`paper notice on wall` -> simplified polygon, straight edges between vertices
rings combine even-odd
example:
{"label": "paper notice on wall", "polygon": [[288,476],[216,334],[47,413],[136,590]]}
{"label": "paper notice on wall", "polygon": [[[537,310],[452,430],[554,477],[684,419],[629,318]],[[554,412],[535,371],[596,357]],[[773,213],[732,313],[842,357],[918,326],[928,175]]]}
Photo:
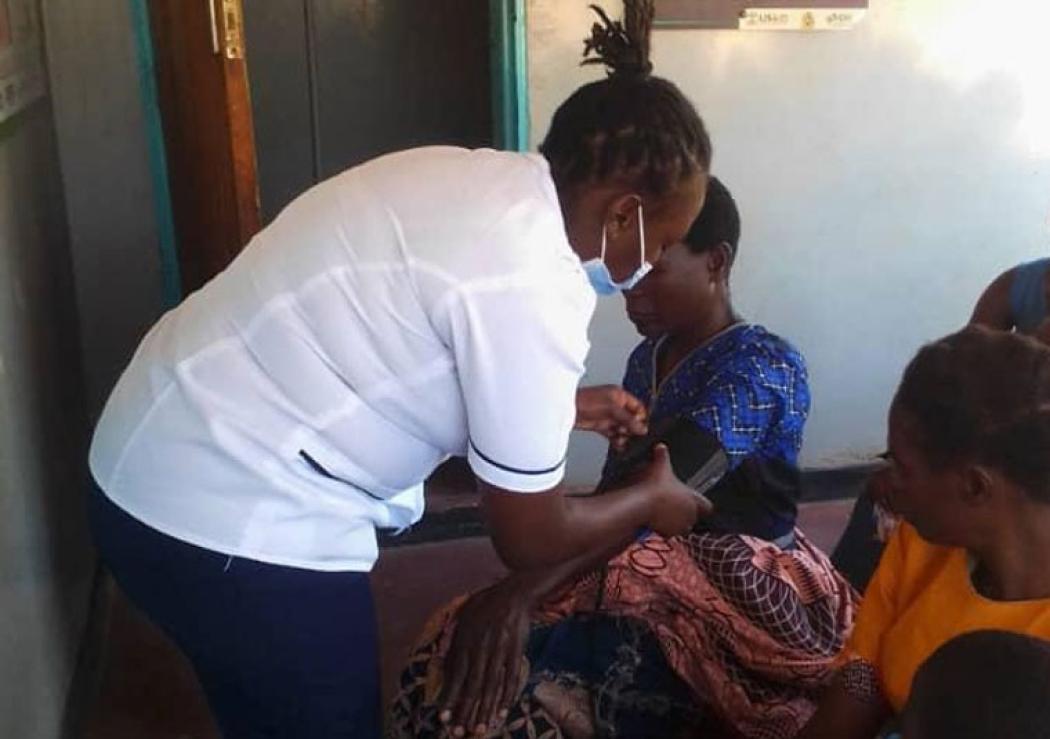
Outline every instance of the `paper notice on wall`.
{"label": "paper notice on wall", "polygon": [[46,94],[46,80],[43,62],[43,51],[42,36],[37,4],[34,0],[0,0],[0,122],[7,120],[37,99]]}
{"label": "paper notice on wall", "polygon": [[866,11],[860,8],[766,8],[762,9],[748,8],[740,14],[739,25],[740,30],[769,31],[811,31],[848,30],[854,27],[863,17]]}
{"label": "paper notice on wall", "polygon": [[688,28],[797,31],[847,30],[855,26],[863,17],[868,7],[868,0],[655,0],[657,26],[665,28]]}

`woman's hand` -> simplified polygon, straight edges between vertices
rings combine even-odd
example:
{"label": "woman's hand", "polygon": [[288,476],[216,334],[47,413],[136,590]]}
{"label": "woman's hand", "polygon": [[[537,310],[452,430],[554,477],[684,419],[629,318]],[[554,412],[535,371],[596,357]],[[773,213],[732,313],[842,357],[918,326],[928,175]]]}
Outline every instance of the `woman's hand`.
{"label": "woman's hand", "polygon": [[582,430],[593,431],[607,437],[614,449],[621,450],[632,436],[639,436],[647,433],[647,412],[644,404],[634,396],[620,387],[613,385],[605,385],[577,389],[576,400],[577,414],[575,428]]}
{"label": "woman's hand", "polygon": [[666,537],[678,536],[686,533],[692,529],[698,519],[710,515],[713,511],[713,505],[705,496],[701,495],[679,480],[672,469],[668,449],[664,444],[657,444],[653,452],[653,458],[638,480],[638,484],[647,488],[647,492],[652,498],[653,503],[648,525],[652,530]]}
{"label": "woman's hand", "polygon": [[513,575],[493,586],[471,596],[459,610],[452,641],[444,662],[444,686],[438,703],[441,707],[440,720],[450,728],[453,737],[482,736],[491,731],[506,717],[508,708],[524,687],[527,670],[523,658],[534,601],[533,592],[527,575]]}

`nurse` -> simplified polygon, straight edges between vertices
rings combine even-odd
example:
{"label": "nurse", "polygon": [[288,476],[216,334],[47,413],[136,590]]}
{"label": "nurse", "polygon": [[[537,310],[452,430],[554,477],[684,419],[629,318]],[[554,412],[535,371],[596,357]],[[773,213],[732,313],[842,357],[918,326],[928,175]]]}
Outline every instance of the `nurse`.
{"label": "nurse", "polygon": [[574,425],[616,436],[645,431],[640,403],[618,388],[577,391],[589,347],[587,330],[597,297],[633,287],[667,246],[681,241],[703,202],[711,153],[709,139],[695,110],[674,84],[651,75],[647,44],[653,3],[626,1],[624,24],[602,20],[586,47],[610,74],[577,90],[556,112],[539,155],[437,147],[395,153],[358,166],[312,188],[287,207],[224,271],[153,326],[112,392],[93,437],[89,463],[99,489],[90,501],[93,529],[103,559],[128,597],[168,633],[193,664],[226,737],[376,737],[380,732],[376,632],[368,575],[377,557],[376,529],[404,529],[423,515],[423,480],[450,455],[465,455],[475,474],[494,545],[509,568],[545,567],[618,542],[643,527],[674,536],[692,527],[700,506],[660,453],[633,487],[594,498],[565,497],[561,484],[569,435]]}

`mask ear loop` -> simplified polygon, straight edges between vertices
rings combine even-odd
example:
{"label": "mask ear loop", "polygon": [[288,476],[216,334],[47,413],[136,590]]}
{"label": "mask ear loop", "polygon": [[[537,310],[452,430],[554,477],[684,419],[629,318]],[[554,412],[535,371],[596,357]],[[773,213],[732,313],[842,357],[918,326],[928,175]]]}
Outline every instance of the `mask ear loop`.
{"label": "mask ear loop", "polygon": [[640,255],[639,268],[645,263],[645,255],[646,251],[644,227],[644,219],[641,201],[639,199],[638,210],[639,236],[640,246]]}
{"label": "mask ear loop", "polygon": [[601,250],[600,257],[600,261],[605,265],[605,260],[607,241],[607,226],[603,223],[602,227]]}

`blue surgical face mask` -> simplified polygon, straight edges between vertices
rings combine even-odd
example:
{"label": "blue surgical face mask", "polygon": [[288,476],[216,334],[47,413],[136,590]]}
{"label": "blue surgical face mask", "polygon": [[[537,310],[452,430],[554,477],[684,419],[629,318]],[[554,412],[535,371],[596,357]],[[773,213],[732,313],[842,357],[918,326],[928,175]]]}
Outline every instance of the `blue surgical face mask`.
{"label": "blue surgical face mask", "polygon": [[603,225],[600,256],[586,261],[582,265],[594,290],[600,295],[604,296],[631,289],[639,283],[649,272],[652,268],[651,264],[645,260],[645,241],[642,205],[639,202],[638,211],[639,237],[640,247],[640,264],[636,271],[626,279],[618,283],[614,281],[605,262],[606,246],[606,230]]}

